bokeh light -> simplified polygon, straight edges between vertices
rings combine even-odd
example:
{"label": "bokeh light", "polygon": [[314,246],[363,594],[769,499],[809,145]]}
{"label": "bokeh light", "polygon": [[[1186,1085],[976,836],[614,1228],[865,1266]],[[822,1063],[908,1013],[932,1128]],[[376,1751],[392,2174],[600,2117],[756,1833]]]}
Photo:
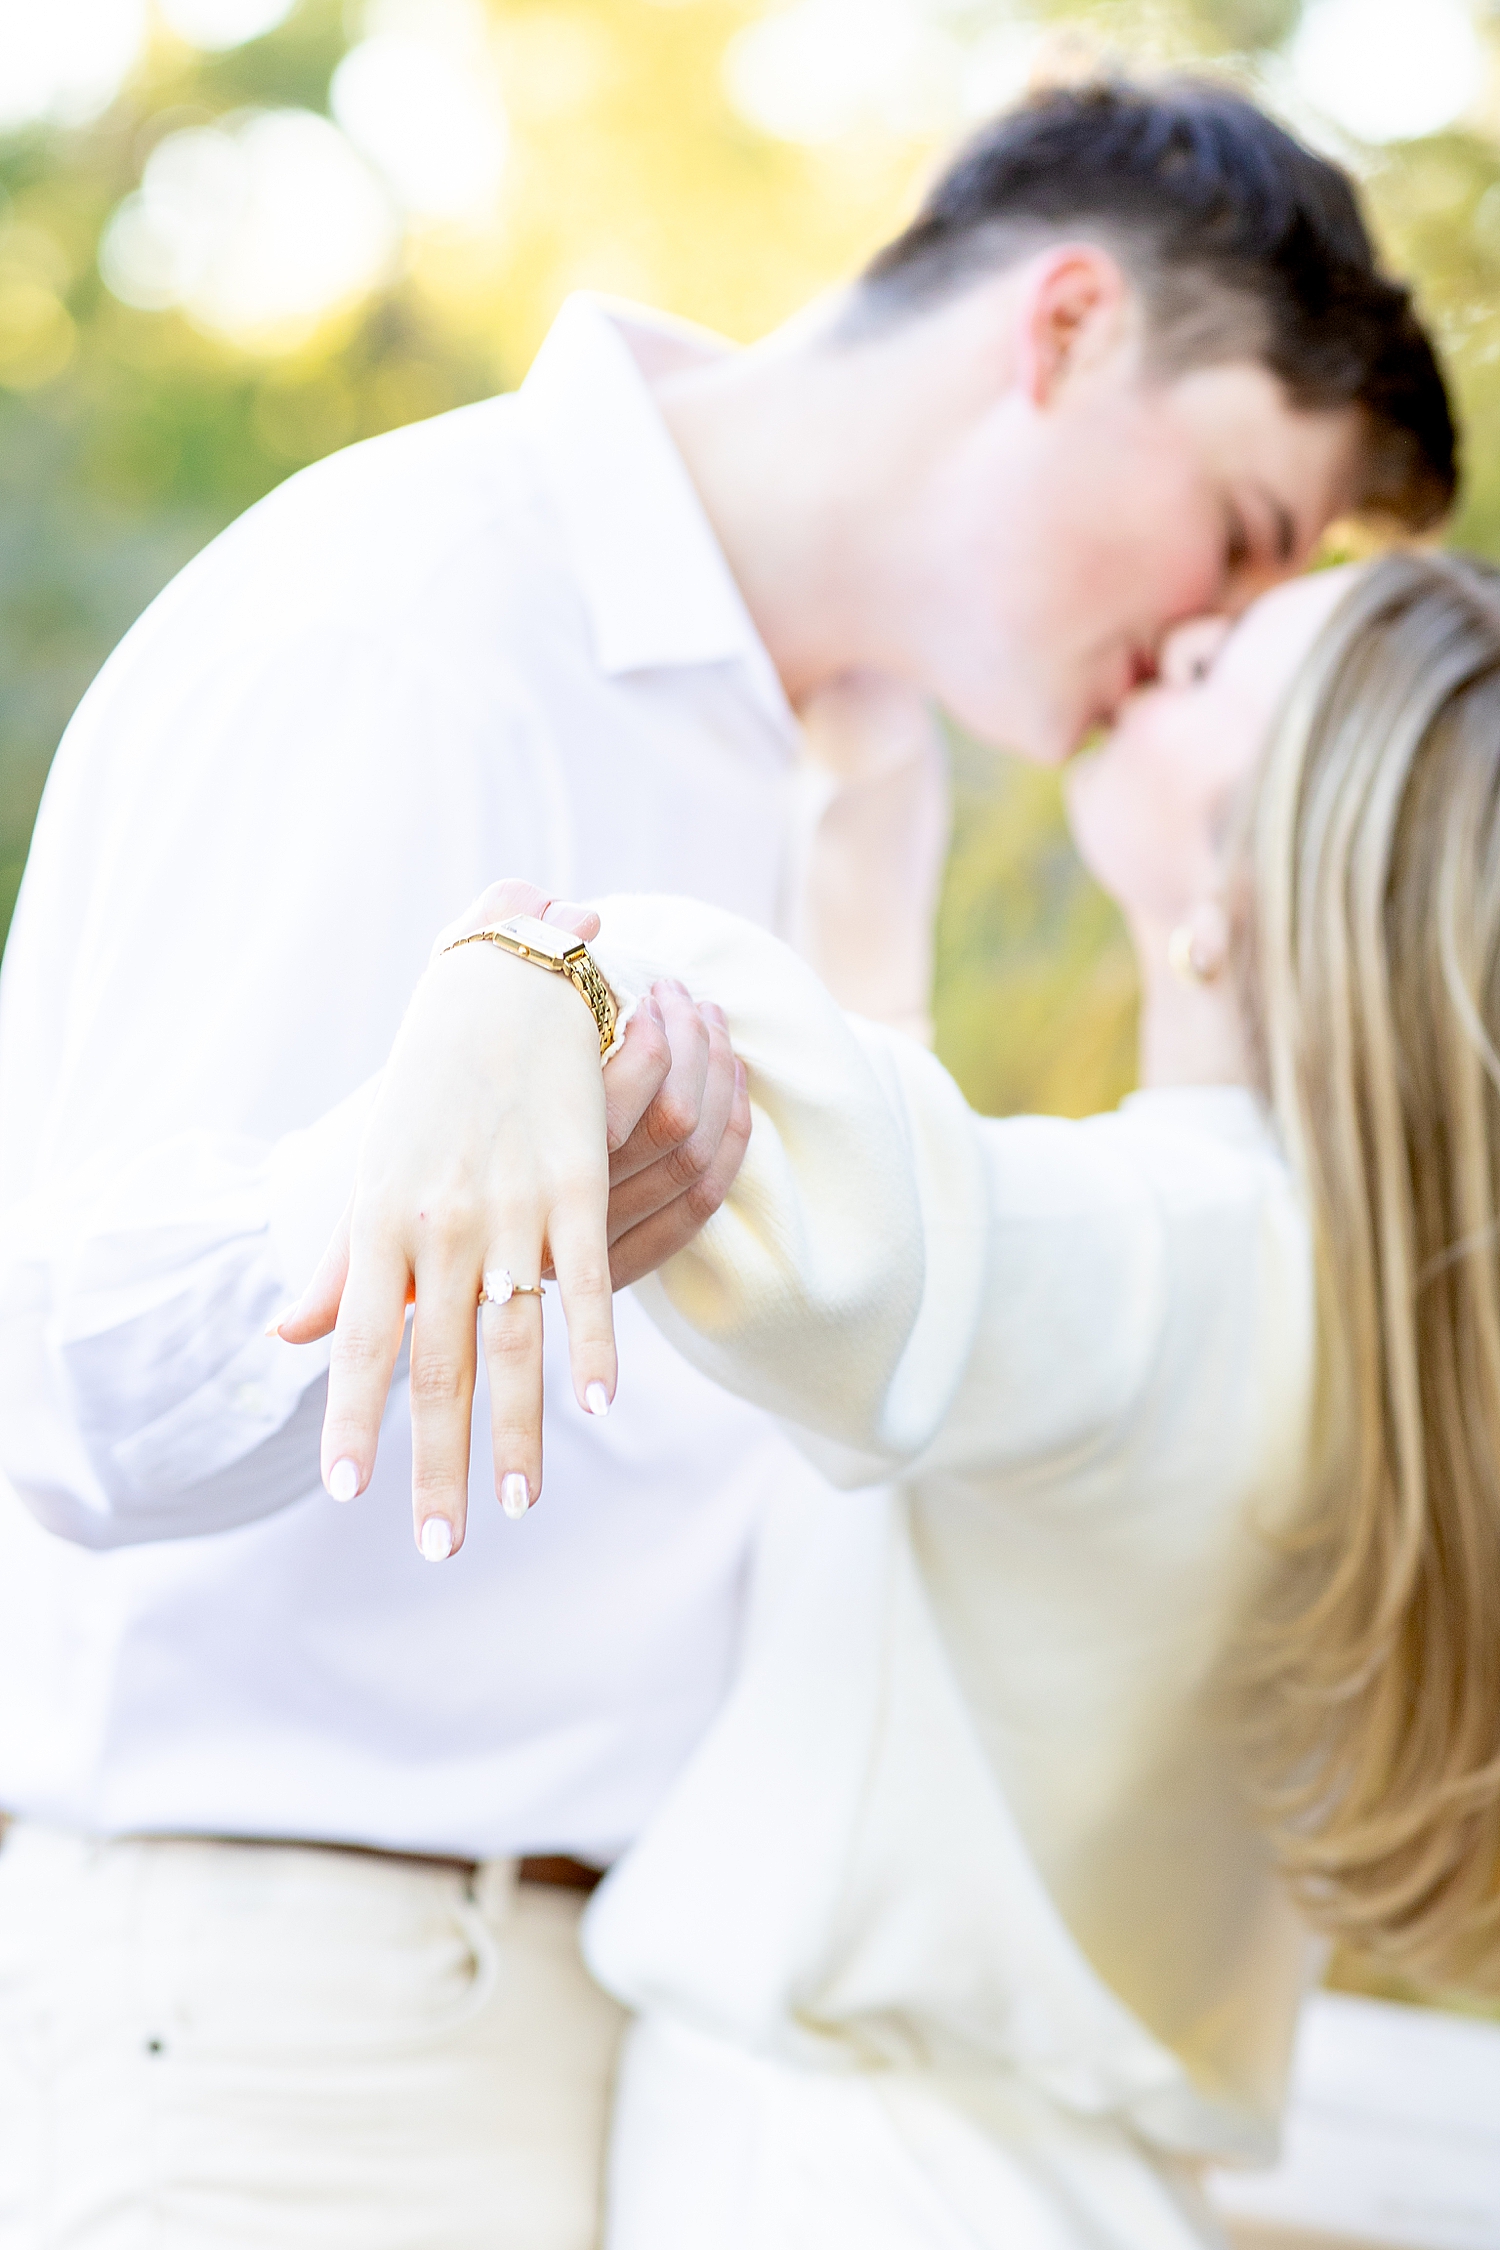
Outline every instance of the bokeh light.
{"label": "bokeh light", "polygon": [[189,44],[208,51],[225,51],[265,35],[277,28],[291,12],[297,0],[156,0],[157,11],[168,27]]}
{"label": "bokeh light", "polygon": [[1442,130],[1474,107],[1485,89],[1486,61],[1470,7],[1462,0],[1309,0],[1290,57],[1294,80],[1315,108],[1361,140],[1376,143],[1415,138]]}
{"label": "bokeh light", "polygon": [[508,135],[497,66],[486,18],[479,6],[370,11],[371,31],[340,61],[331,82],[330,103],[335,118],[352,143],[378,170],[405,211],[418,217],[480,223],[493,211],[504,166]]}
{"label": "bokeh light", "polygon": [[400,227],[385,192],[336,126],[311,112],[291,109],[246,113],[213,126],[180,130],[163,137],[148,159],[139,191],[126,198],[107,225],[99,253],[106,286],[123,302],[143,310],[182,309],[199,326],[254,347],[285,347],[335,309],[356,299],[389,278],[399,250]]}
{"label": "bokeh light", "polygon": [[144,0],[0,0],[0,133],[43,121],[77,127],[108,108],[135,62],[143,42],[147,20]]}
{"label": "bokeh light", "polygon": [[750,123],[787,140],[825,143],[869,123],[920,128],[950,104],[953,59],[948,41],[906,0],[796,0],[794,5],[745,27],[727,47],[724,67],[726,88],[737,111]]}
{"label": "bokeh light", "polygon": [[968,119],[990,117],[1019,98],[1047,58],[1059,54],[1064,42],[1057,34],[1050,37],[1037,26],[1023,22],[1003,23],[980,33],[964,56],[960,84],[963,111]]}

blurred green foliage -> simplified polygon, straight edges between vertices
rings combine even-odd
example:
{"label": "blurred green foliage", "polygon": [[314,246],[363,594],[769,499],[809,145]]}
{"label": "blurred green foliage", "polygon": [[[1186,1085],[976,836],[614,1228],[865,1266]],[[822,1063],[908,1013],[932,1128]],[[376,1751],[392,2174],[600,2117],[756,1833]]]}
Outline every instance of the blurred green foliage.
{"label": "blurred green foliage", "polygon": [[[338,446],[518,381],[563,295],[580,285],[644,297],[741,338],[762,331],[851,267],[900,220],[941,136],[938,121],[865,117],[811,145],[779,138],[737,112],[726,90],[725,56],[736,36],[775,10],[775,0],[489,0],[510,139],[501,204],[486,226],[417,229],[391,283],[305,332],[253,349],[205,332],[177,311],[137,311],[113,298],[99,277],[99,236],[163,135],[258,106],[326,110],[331,75],[365,20],[335,0],[303,0],[275,32],[222,53],[201,53],[156,25],[145,53],[110,108],[83,128],[35,127],[0,138],[0,928],[8,918],[47,764],[72,707],[114,641],[170,574],[223,524],[290,471]],[[1085,1110],[1114,1101],[1133,1075],[1134,981],[1120,928],[1068,850],[1056,780],[955,745],[956,837],[939,933],[939,1047],[980,1107]],[[1500,316],[1500,137],[1479,126],[1377,151],[1352,151],[1391,261],[1417,277],[1424,306],[1439,328],[1468,424],[1468,486],[1455,535],[1484,549],[1500,543]],[[1208,63],[1276,88],[1277,50],[1296,26],[1297,0],[1037,0],[1029,15],[1130,63]],[[1002,0],[947,0],[930,10],[954,37],[977,41],[1015,16]]]}
{"label": "blurred green foliage", "polygon": [[1032,1109],[1081,1115],[1112,1106],[1134,1081],[1137,992],[1132,955],[1117,913],[1081,868],[1068,839],[1058,775],[990,755],[959,737],[953,742],[954,836],[939,920],[935,1020],[938,1052],[972,1099],[993,1115]]}

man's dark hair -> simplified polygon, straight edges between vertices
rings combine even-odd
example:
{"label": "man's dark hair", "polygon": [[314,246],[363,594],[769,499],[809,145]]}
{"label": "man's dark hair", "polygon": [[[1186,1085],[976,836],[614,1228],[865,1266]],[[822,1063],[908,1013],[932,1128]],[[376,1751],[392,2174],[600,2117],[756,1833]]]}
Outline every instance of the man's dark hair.
{"label": "man's dark hair", "polygon": [[950,295],[1065,229],[1085,235],[1115,254],[1143,296],[1151,371],[1164,375],[1234,359],[1254,359],[1276,375],[1296,407],[1362,409],[1368,432],[1359,505],[1422,531],[1450,508],[1456,488],[1455,433],[1442,373],[1405,288],[1379,271],[1350,179],[1225,85],[1187,80],[1145,87],[1114,80],[1044,91],[980,130],[950,162],[907,229],[878,254],[856,284],[845,329],[852,335]]}

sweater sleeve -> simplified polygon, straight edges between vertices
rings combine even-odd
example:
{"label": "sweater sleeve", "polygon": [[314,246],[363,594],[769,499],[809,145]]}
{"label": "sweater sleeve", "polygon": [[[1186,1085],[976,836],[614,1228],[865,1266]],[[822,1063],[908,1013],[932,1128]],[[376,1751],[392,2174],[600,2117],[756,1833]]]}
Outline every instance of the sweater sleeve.
{"label": "sweater sleeve", "polygon": [[865,1483],[916,1463],[968,1477],[1098,1441],[1126,1421],[1156,1358],[1167,1307],[1167,1229],[1157,1182],[1122,1120],[980,1119],[936,1060],[911,1040],[842,1013],[806,966],[767,934],[688,900],[613,899],[602,904],[601,965],[627,1001],[664,973],[725,1008],[735,1048],[747,1066],[753,1114],[751,1148],[725,1204],[696,1240],[638,1289],[644,1306],[685,1357],[713,1379],[783,1417],[838,1482]]}
{"label": "sweater sleeve", "polygon": [[[497,849],[517,865],[545,868],[550,755],[504,652],[478,666],[479,641],[450,577],[476,544],[454,514],[460,478],[451,463],[420,489],[407,442],[347,453],[288,483],[204,550],[139,619],[82,700],[49,775],[0,981],[0,1467],[22,1501],[53,1534],[96,1548],[218,1533],[316,1493],[327,1344],[295,1349],[265,1338],[266,1321],[302,1289],[348,1199],[365,1115],[433,936],[478,889]],[[422,623],[397,634],[381,623],[420,602]]]}

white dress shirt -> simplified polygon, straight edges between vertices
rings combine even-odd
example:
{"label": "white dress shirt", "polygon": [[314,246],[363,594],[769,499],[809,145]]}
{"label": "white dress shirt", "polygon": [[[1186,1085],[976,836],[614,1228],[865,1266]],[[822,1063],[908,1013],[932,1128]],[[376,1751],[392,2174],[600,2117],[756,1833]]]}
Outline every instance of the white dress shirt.
{"label": "white dress shirt", "polygon": [[[300,1289],[345,1201],[369,1094],[436,931],[498,874],[523,873],[562,897],[622,886],[691,892],[770,928],[795,915],[798,728],[637,363],[699,348],[659,323],[572,300],[519,392],[359,446],[295,477],[230,528],[161,595],[102,671],[64,739],[44,798],[0,988],[0,1466],[0,1806],[94,1832],[167,1831],[341,1839],[449,1854],[559,1849],[605,1859],[636,1831],[716,1708],[732,1663],[749,1531],[761,1493],[811,1476],[768,1420],[686,1369],[627,1299],[618,1305],[622,1374],[617,1407],[602,1425],[573,1407],[559,1316],[550,1325],[546,1493],[519,1527],[498,1513],[480,1440],[463,1555],[435,1570],[412,1547],[407,1390],[397,1375],[371,1489],[341,1510],[317,1483],[326,1352],[266,1340],[266,1319]],[[929,912],[936,859],[917,886],[913,915]]]}
{"label": "white dress shirt", "polygon": [[843,1491],[780,1491],[762,1520],[745,1660],[733,1694],[673,1792],[591,1902],[584,1928],[595,1973],[634,2010],[617,2104],[609,2250],[1178,2250],[1223,2239],[1194,2187],[1198,2163],[1263,2158],[1271,2149],[1309,1946],[1248,1820],[1215,1711],[1216,1672],[1305,1464],[1314,1339],[1311,1248],[1300,1200],[1260,1105],[1234,1087],[1146,1092],[1094,1120],[979,1119],[920,1047],[841,1014],[807,969],[772,939],[692,902],[612,900],[596,953],[624,995],[666,968],[721,1001],[748,1072],[756,1117],[747,1161],[721,1213],[638,1295],[696,1366],[791,1421]]}

